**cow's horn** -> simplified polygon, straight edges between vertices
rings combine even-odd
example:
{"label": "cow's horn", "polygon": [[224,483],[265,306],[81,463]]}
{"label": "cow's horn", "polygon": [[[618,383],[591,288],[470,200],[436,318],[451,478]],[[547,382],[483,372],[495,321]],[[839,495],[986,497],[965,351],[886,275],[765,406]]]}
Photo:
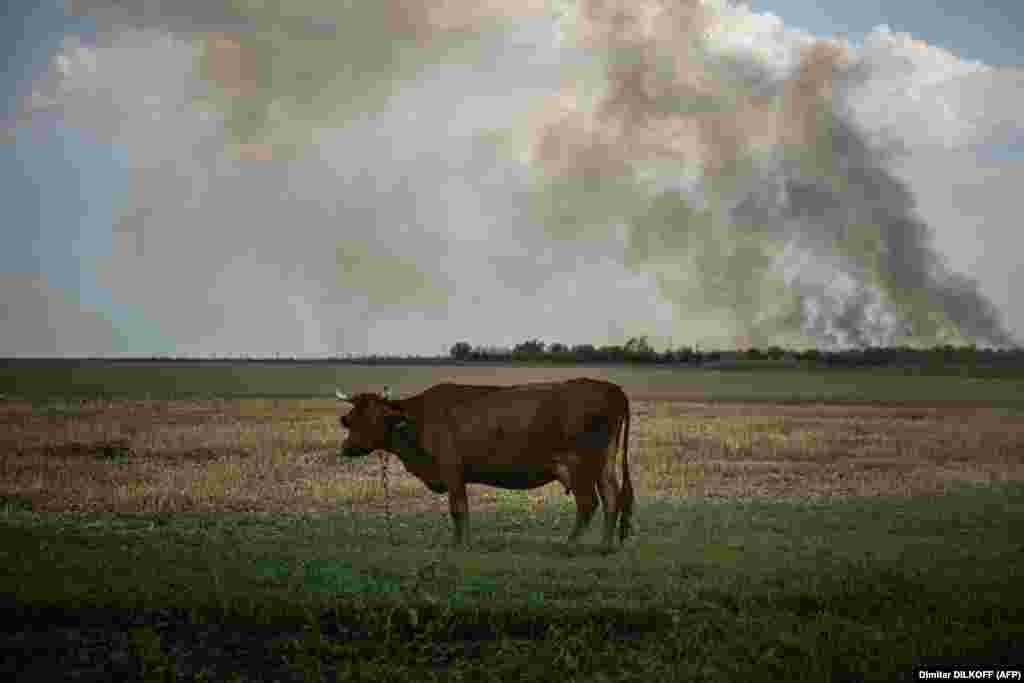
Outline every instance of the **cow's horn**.
{"label": "cow's horn", "polygon": [[385,387],[382,393],[383,398],[386,399],[391,399],[391,392],[389,387]]}
{"label": "cow's horn", "polygon": [[347,402],[351,400],[349,396],[343,393],[336,388],[335,394],[338,400]]}

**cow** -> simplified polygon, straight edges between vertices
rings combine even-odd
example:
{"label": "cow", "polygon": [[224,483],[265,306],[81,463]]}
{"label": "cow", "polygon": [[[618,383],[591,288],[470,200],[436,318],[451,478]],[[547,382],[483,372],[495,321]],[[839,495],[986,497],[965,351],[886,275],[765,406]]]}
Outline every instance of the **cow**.
{"label": "cow", "polygon": [[[453,522],[453,545],[462,547],[470,541],[466,484],[475,483],[510,489],[532,489],[557,480],[576,497],[577,516],[568,542],[574,545],[589,525],[599,500],[604,506],[604,548],[612,550],[617,521],[622,542],[630,535],[634,493],[628,470],[629,400],[619,386],[603,381],[581,378],[564,382],[529,384],[503,388],[445,384],[433,387],[419,395],[400,402],[378,394],[363,393],[350,397],[339,393],[339,398],[354,406],[340,421],[349,432],[340,450],[345,457],[360,457],[379,449],[395,453],[409,472],[421,480],[433,493],[447,493]],[[620,442],[623,452],[621,489],[616,477],[615,462]]]}

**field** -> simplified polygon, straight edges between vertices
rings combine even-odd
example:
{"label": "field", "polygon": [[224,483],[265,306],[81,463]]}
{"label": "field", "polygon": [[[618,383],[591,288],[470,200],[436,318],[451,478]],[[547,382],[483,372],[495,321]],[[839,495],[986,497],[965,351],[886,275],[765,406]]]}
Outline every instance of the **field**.
{"label": "field", "polygon": [[[0,366],[0,574],[6,618],[0,633],[2,657],[28,680],[353,680],[507,679],[626,680],[660,676],[669,680],[909,680],[916,662],[942,656],[974,657],[987,667],[1024,649],[1024,483],[1024,381],[774,369],[711,371],[624,368],[168,366]],[[636,535],[612,557],[598,553],[599,517],[576,552],[565,547],[575,507],[557,483],[526,493],[470,487],[475,544],[468,551],[447,551],[450,528],[446,497],[432,495],[391,457],[340,463],[335,454],[343,436],[332,388],[416,391],[438,381],[509,383],[578,376],[605,377],[622,384],[632,399],[631,469],[637,494]]]}

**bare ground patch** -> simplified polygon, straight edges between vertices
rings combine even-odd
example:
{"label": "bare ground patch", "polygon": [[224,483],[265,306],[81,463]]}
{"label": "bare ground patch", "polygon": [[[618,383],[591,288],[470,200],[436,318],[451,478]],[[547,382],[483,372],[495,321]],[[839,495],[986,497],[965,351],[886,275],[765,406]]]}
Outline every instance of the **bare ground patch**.
{"label": "bare ground patch", "polygon": [[[104,400],[42,405],[10,400],[0,401],[0,501],[19,500],[38,510],[161,512],[208,510],[285,511],[382,510],[384,501],[380,459],[375,455],[356,462],[339,462],[335,454],[343,434],[334,400],[210,399],[163,401]],[[634,400],[629,464],[638,498],[689,496],[770,496],[905,495],[938,492],[951,480],[1024,480],[1024,414],[970,405],[903,404],[722,403]],[[386,463],[392,510],[447,510],[446,497],[431,494],[393,458]],[[566,495],[554,484],[524,494],[471,486],[471,507],[481,509],[514,500],[526,508]]]}

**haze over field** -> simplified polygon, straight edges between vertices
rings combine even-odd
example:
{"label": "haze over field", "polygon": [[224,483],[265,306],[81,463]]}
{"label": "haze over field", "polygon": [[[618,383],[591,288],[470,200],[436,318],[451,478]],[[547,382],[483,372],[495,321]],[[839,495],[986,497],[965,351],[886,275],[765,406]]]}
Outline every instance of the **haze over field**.
{"label": "haze over field", "polygon": [[826,22],[795,2],[761,3],[755,10],[723,0],[579,1],[505,0],[219,2],[68,2],[66,20],[40,12],[25,18],[25,35],[38,34],[34,51],[23,41],[5,81],[12,95],[1,169],[12,196],[0,265],[0,356],[117,353],[235,354],[438,353],[457,341],[507,346],[535,336],[567,343],[617,343],[646,334],[655,345],[804,346],[974,343],[1007,347],[1024,339],[1024,305],[1012,295],[1024,285],[1013,180],[1024,176],[1024,68],[996,61],[1021,56],[997,40],[1020,32],[1021,7],[972,17],[992,30],[981,34],[942,23],[935,3],[916,13],[922,33],[891,30],[879,15],[861,17],[860,35],[840,36],[850,18]]}

